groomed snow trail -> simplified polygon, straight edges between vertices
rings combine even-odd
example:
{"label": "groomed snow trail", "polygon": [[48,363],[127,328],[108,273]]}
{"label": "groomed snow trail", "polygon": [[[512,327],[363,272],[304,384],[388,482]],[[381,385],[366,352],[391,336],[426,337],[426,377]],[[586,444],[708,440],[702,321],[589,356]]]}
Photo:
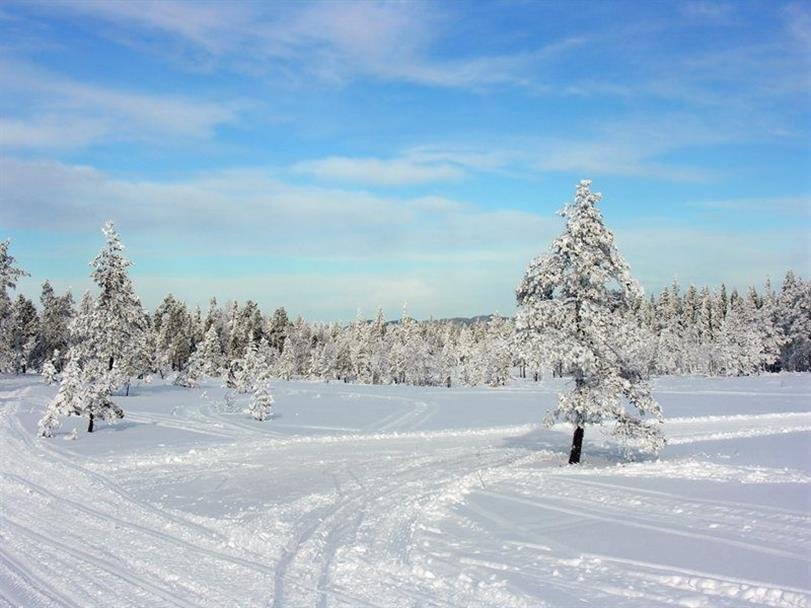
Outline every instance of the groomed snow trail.
{"label": "groomed snow trail", "polygon": [[[397,606],[756,606],[799,607],[808,605],[811,536],[809,438],[811,416],[797,396],[807,395],[808,380],[789,377],[785,388],[770,382],[761,396],[753,383],[703,386],[699,379],[669,387],[673,399],[692,399],[667,426],[672,447],[656,460],[623,464],[618,452],[597,432],[587,432],[587,463],[578,469],[564,466],[569,429],[544,430],[534,423],[554,397],[556,386],[515,383],[504,391],[277,383],[277,419],[260,424],[220,408],[217,384],[193,391],[164,386],[141,387],[128,402],[125,423],[70,441],[37,439],[34,432],[36,417],[53,390],[30,376],[0,378],[0,604],[15,606]],[[740,410],[721,414],[709,407],[718,391],[744,401]]]}

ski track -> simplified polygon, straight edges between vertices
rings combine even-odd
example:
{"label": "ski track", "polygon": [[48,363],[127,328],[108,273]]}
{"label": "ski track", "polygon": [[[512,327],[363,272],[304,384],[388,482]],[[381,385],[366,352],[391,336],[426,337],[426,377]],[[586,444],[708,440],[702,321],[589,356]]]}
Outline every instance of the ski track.
{"label": "ski track", "polygon": [[[218,410],[209,401],[193,412],[182,406],[177,415],[135,410],[129,420],[209,437],[209,444],[136,449],[103,457],[74,457],[35,437],[20,421],[19,412],[36,409],[35,382],[0,383],[0,603],[35,607],[143,606],[384,607],[528,607],[581,605],[643,607],[673,605],[700,608],[754,606],[805,608],[811,594],[807,589],[600,553],[578,553],[554,541],[550,533],[575,533],[584,521],[720,546],[769,558],[809,564],[811,516],[803,511],[741,501],[697,497],[631,486],[635,477],[757,484],[810,484],[811,478],[799,471],[717,464],[686,458],[612,466],[610,461],[573,469],[562,467],[565,453],[505,444],[505,439],[544,431],[536,424],[420,431],[438,412],[429,389],[413,397],[346,390],[335,395],[335,399],[371,399],[391,403],[394,410],[361,427],[278,424],[278,431]],[[258,510],[233,510],[225,519],[199,515],[145,497],[158,488],[177,488],[222,476],[213,494],[235,473],[249,475],[266,467],[299,467],[304,478],[310,465],[302,456],[319,449],[330,476],[291,501],[273,499]],[[671,446],[810,431],[811,412],[786,413],[672,418],[666,426]],[[507,503],[538,514],[531,529],[512,520]],[[285,386],[287,394],[320,394],[317,390]],[[290,436],[290,429],[334,433]],[[735,395],[734,391],[703,390],[694,394]],[[508,387],[513,393],[527,393],[525,387]]]}

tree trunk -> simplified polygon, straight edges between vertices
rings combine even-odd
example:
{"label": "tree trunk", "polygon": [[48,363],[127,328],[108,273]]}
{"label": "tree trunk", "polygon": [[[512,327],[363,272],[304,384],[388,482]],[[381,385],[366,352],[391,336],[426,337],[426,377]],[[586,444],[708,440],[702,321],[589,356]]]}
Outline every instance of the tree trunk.
{"label": "tree trunk", "polygon": [[577,426],[574,432],[573,441],[569,459],[569,464],[578,464],[580,460],[582,445],[584,434],[584,428],[581,426]]}
{"label": "tree trunk", "polygon": [[111,356],[109,359],[108,366],[108,371],[112,371],[114,364],[114,357]]}
{"label": "tree trunk", "polygon": [[125,396],[129,396],[130,386],[130,382],[127,382],[126,385],[126,389]]}
{"label": "tree trunk", "polygon": [[88,433],[92,433],[94,429],[94,416],[91,412],[89,415],[89,423],[87,431]]}

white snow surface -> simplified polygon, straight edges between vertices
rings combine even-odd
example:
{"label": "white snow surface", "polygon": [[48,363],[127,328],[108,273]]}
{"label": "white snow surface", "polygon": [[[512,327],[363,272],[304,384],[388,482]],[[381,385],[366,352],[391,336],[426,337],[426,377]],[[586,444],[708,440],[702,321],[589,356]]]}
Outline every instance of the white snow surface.
{"label": "white snow surface", "polygon": [[657,457],[630,461],[599,429],[587,428],[582,465],[566,466],[571,429],[562,424],[550,430],[538,424],[566,382],[514,380],[505,388],[432,388],[273,381],[274,418],[258,423],[242,412],[247,395],[228,406],[216,379],[189,390],[161,381],[134,386],[132,396],[117,398],[127,417],[88,436],[84,420],[70,419],[53,439],[36,438],[36,421],[57,389],[34,376],[0,376],[0,605],[34,607],[57,606],[470,607],[614,606],[647,607],[807,606],[811,591],[810,558],[811,536],[811,374],[782,374],[748,378],[663,378],[654,382],[654,396],[662,403],[669,446]]}

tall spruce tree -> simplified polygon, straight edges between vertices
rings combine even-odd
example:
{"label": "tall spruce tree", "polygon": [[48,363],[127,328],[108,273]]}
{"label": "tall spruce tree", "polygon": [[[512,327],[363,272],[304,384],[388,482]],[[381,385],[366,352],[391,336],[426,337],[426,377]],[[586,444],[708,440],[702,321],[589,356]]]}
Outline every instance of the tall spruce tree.
{"label": "tall spruce tree", "polygon": [[[566,205],[560,213],[566,218],[566,229],[552,244],[549,251],[531,262],[517,290],[517,331],[528,337],[543,336],[533,343],[544,349],[546,360],[559,362],[574,376],[574,388],[570,393],[561,395],[557,406],[547,417],[548,424],[560,419],[572,423],[575,427],[569,463],[579,463],[585,425],[613,421],[615,436],[648,451],[656,452],[665,444],[661,430],[661,408],[652,397],[644,367],[638,363],[639,330],[630,313],[634,303],[641,295],[641,289],[632,277],[628,266],[615,247],[613,235],[605,226],[597,204],[602,196],[590,191],[590,180],[583,180],[577,187],[574,202]],[[635,406],[639,416],[629,413],[625,404]],[[653,416],[653,420],[644,420],[645,415]]]}

